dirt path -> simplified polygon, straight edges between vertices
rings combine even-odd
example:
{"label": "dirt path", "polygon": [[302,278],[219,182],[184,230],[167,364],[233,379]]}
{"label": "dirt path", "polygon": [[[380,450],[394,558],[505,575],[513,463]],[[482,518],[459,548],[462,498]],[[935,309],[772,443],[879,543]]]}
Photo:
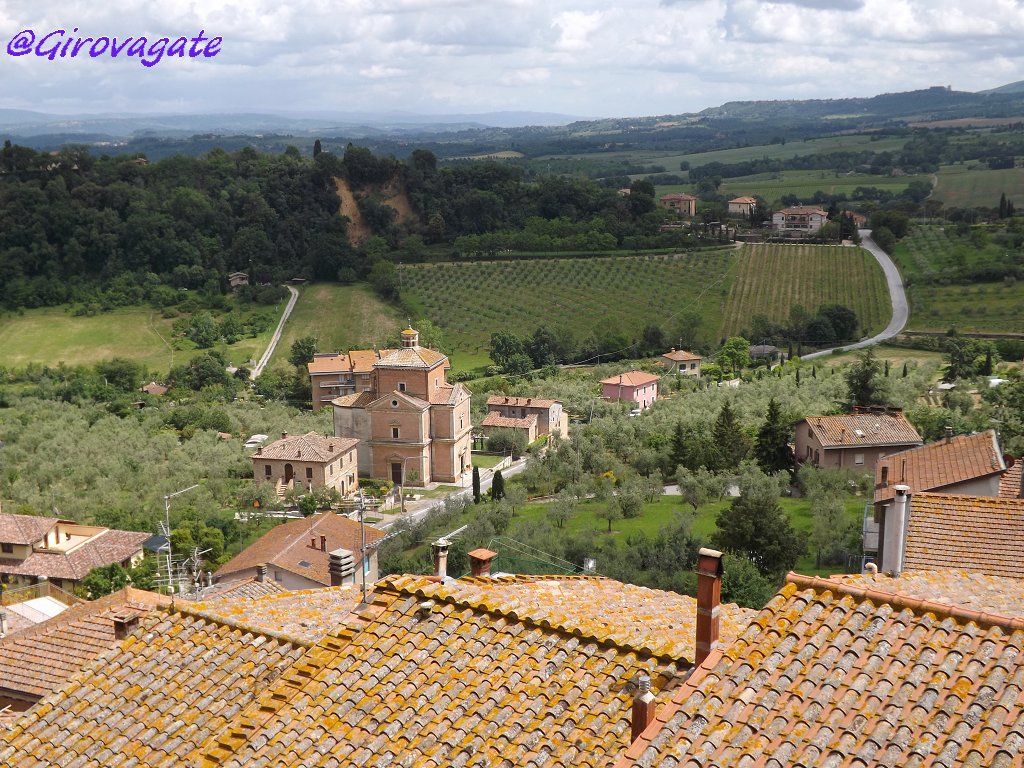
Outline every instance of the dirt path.
{"label": "dirt path", "polygon": [[354,246],[358,245],[370,237],[371,233],[358,207],[355,197],[346,181],[341,178],[334,178],[337,193],[341,201],[340,214],[349,220],[347,228],[347,237],[350,243]]}
{"label": "dirt path", "polygon": [[284,327],[299,297],[299,293],[297,289],[291,286],[286,286],[291,295],[277,327],[267,348],[257,365],[251,373],[251,379],[255,380],[262,372],[271,358],[281,337]]}

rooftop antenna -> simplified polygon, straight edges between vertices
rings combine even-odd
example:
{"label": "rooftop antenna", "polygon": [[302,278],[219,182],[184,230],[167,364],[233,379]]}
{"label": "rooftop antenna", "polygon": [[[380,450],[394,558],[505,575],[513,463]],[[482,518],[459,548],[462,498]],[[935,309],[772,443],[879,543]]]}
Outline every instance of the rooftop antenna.
{"label": "rooftop antenna", "polygon": [[186,488],[164,496],[165,520],[161,525],[162,533],[167,538],[166,549],[166,566],[168,585],[173,587],[173,574],[171,532],[169,519],[170,499],[188,492],[198,487],[198,483]]}

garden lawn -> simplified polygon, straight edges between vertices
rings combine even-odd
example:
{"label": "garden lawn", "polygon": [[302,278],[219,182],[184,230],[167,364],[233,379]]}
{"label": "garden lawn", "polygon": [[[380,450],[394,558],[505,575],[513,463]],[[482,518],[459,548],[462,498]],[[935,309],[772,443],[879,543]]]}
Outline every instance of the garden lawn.
{"label": "garden lawn", "polygon": [[472,461],[472,466],[482,469],[488,469],[495,466],[506,458],[502,455],[492,455],[477,453],[473,453],[471,457]]}

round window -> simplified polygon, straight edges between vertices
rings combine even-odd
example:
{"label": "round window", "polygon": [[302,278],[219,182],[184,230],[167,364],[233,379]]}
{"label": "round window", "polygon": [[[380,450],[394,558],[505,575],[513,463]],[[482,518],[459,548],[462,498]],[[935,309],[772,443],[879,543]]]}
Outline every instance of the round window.
{"label": "round window", "polygon": [[393,407],[397,407],[398,406],[398,402],[397,400],[393,400],[392,399],[391,404]]}

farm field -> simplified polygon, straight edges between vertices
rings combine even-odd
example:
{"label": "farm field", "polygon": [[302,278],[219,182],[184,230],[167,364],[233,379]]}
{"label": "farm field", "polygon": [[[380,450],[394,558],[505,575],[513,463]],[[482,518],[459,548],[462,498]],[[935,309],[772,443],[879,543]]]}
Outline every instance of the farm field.
{"label": "farm field", "polygon": [[962,275],[964,271],[987,269],[997,269],[1007,261],[1006,247],[993,242],[977,241],[968,230],[959,235],[956,224],[937,224],[918,224],[897,244],[893,256],[909,283],[946,283],[964,281]]}
{"label": "farm field", "polygon": [[[851,197],[856,187],[874,187],[898,194],[915,181],[930,182],[930,175],[901,176],[843,175],[830,171],[812,170],[808,171],[785,171],[778,173],[755,174],[750,176],[724,179],[719,189],[720,193],[731,196],[750,195],[763,197],[771,206],[779,206],[781,197],[788,195],[795,195],[800,198],[809,199],[818,191],[830,194],[845,194]],[[672,192],[693,192],[693,185],[658,185],[655,194],[659,196]]]}
{"label": "farm field", "polygon": [[983,332],[1024,333],[1024,282],[1017,281],[1012,283],[999,282],[964,285],[912,285],[908,291],[911,308],[911,316],[907,327],[911,330],[928,330],[944,332],[953,327],[962,332]]}
{"label": "farm field", "polygon": [[971,207],[980,206],[996,208],[1003,193],[1009,198],[1024,203],[1024,168],[1003,169],[991,170],[959,164],[941,167],[937,175],[938,184],[933,193],[933,198],[943,203],[948,207]]}
{"label": "farm field", "polygon": [[292,343],[297,339],[309,335],[317,337],[317,351],[343,351],[382,345],[386,338],[397,334],[405,321],[398,309],[384,302],[366,284],[344,285],[317,283],[300,288],[300,297],[286,326],[271,362],[275,364],[287,360]]}
{"label": "farm field", "polygon": [[712,162],[733,163],[765,158],[772,159],[784,159],[799,155],[807,155],[846,151],[899,151],[907,141],[901,137],[889,137],[873,140],[870,135],[859,134],[829,137],[775,144],[740,147],[707,152],[686,154],[656,150],[641,150],[584,154],[549,155],[536,158],[537,162],[571,160],[602,163],[617,162],[659,164],[665,166],[667,173],[679,173],[680,162],[685,161],[696,167]]}
{"label": "farm field", "polygon": [[698,311],[705,317],[701,335],[715,339],[721,322],[723,301],[729,290],[734,251],[716,251],[672,255],[599,257],[590,259],[553,259],[518,261],[406,265],[401,269],[405,295],[428,318],[443,329],[454,363],[462,357],[486,360],[490,334],[500,329],[526,335],[542,324],[569,329],[579,341],[585,339],[599,326],[606,325],[628,337],[638,337],[645,324],[656,323],[668,327],[679,312]]}
{"label": "farm field", "polygon": [[[200,352],[190,342],[171,338],[173,319],[165,319],[153,308],[124,308],[92,316],[75,317],[64,307],[25,310],[23,314],[0,316],[0,365],[18,367],[33,363],[52,365],[63,362],[69,365],[89,364],[116,357],[129,358],[143,363],[153,373],[166,373],[172,366],[183,363]],[[232,345],[221,344],[216,347],[233,365],[248,364],[251,359],[258,358],[268,343],[283,307],[282,305],[257,309],[274,316],[273,327],[255,338],[244,338]],[[172,351],[166,343],[174,344],[178,348]]]}
{"label": "farm field", "polygon": [[741,250],[736,271],[725,306],[721,336],[735,335],[748,326],[753,315],[760,314],[777,321],[788,321],[790,308],[799,303],[813,313],[822,304],[842,304],[854,310],[860,322],[860,335],[869,335],[884,328],[891,316],[891,306],[883,272],[873,257],[863,249],[841,246],[757,244],[746,246]]}

